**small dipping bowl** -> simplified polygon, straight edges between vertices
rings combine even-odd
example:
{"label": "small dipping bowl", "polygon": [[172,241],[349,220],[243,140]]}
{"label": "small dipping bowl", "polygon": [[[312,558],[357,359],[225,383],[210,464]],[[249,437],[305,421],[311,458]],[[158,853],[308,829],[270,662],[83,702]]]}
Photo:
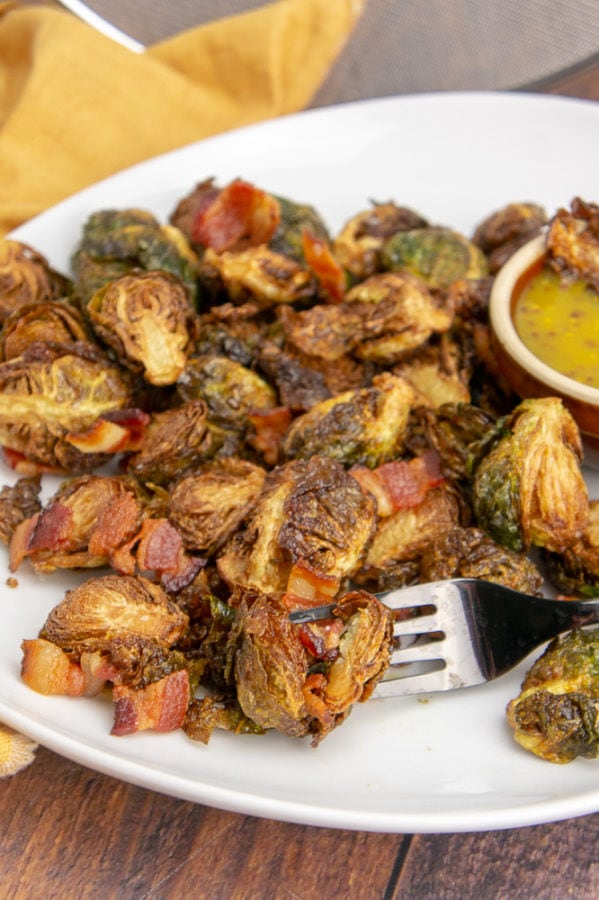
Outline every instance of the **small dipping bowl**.
{"label": "small dipping bowl", "polygon": [[497,274],[492,287],[489,308],[492,347],[501,373],[517,395],[523,398],[550,396],[559,396],[578,424],[585,443],[595,450],[599,450],[599,388],[578,381],[561,373],[540,359],[528,348],[519,335],[514,324],[514,315],[518,300],[523,290],[536,273],[542,269],[546,254],[546,238],[542,233],[517,250],[508,260]]}

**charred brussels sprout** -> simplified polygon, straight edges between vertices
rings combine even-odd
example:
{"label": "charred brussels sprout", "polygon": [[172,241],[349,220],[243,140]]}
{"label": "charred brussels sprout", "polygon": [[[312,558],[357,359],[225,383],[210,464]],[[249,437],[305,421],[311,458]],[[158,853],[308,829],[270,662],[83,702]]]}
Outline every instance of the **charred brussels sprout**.
{"label": "charred brussels sprout", "polygon": [[475,230],[471,240],[487,255],[490,274],[495,274],[518,248],[539,233],[548,220],[545,211],[541,206],[531,203],[511,203],[495,212],[483,220]]}
{"label": "charred brussels sprout", "polygon": [[5,239],[0,241],[0,323],[4,321],[10,313],[27,304],[51,301],[70,293],[71,284],[69,280],[51,268],[46,258],[27,245],[13,240]]}
{"label": "charred brussels sprout", "polygon": [[184,400],[202,399],[208,407],[211,418],[225,425],[241,428],[247,427],[247,416],[251,409],[267,409],[275,406],[277,399],[274,389],[262,378],[252,370],[223,356],[204,356],[191,358],[178,380],[177,391]]}
{"label": "charred brussels sprout", "polygon": [[568,763],[577,757],[596,758],[599,754],[599,628],[588,631],[576,630],[551,642],[544,653],[534,664],[525,677],[520,695],[509,703],[507,711],[508,720],[514,731],[514,738],[519,744],[539,757],[554,763]]}
{"label": "charred brussels sprout", "polygon": [[183,234],[174,226],[160,224],[151,213],[136,209],[120,210],[102,210],[91,215],[84,226],[82,238],[71,259],[77,295],[85,303],[105,284],[135,269],[150,270],[162,270],[176,276],[185,284],[194,300],[197,295],[197,278],[198,260]]}
{"label": "charred brussels sprout", "polygon": [[295,420],[283,440],[282,449],[285,457],[306,459],[314,455],[328,456],[346,465],[361,464],[373,467],[398,455],[403,445],[410,410],[415,398],[413,390],[406,381],[386,373],[374,377],[371,387],[343,393],[317,404]]}
{"label": "charred brussels sprout", "polygon": [[284,197],[276,197],[280,211],[280,221],[269,243],[270,248],[274,251],[302,263],[304,259],[302,235],[306,229],[317,238],[324,240],[329,240],[328,229],[318,212],[311,205],[299,204]]}
{"label": "charred brussels sprout", "polygon": [[553,269],[569,278],[580,278],[599,291],[599,205],[595,203],[588,203],[579,198],[572,200],[570,212],[561,208],[551,220],[547,238],[548,263]]}
{"label": "charred brussels sprout", "polygon": [[579,431],[572,417],[557,397],[524,400],[504,422],[504,434],[480,463],[475,474],[473,486],[473,503],[477,523],[499,543],[516,551],[536,546],[559,552],[580,536],[587,523],[589,505],[587,489],[581,470],[582,447]]}
{"label": "charred brussels sprout", "polygon": [[420,277],[432,289],[448,289],[452,283],[464,278],[471,279],[480,278],[486,275],[488,270],[486,259],[481,250],[461,234],[446,228],[438,227],[431,227],[398,233],[387,241],[383,250],[383,265],[392,271],[407,270]]}
{"label": "charred brussels sprout", "polygon": [[162,271],[129,274],[108,283],[94,294],[87,307],[87,312],[98,337],[112,349],[122,365],[142,374],[146,381],[157,386],[173,385],[184,369],[195,332],[195,320],[186,289],[179,279]]}
{"label": "charred brussels sprout", "polygon": [[20,356],[0,364],[0,445],[36,465],[50,469],[84,473],[101,464],[106,457],[80,452],[69,441],[69,435],[83,432],[103,416],[131,406],[132,396],[130,382],[120,367],[109,361],[90,344],[77,344],[62,346],[42,345],[38,343],[30,347]]}
{"label": "charred brussels sprout", "polygon": [[561,592],[569,596],[592,597],[599,596],[599,500],[592,500],[589,505],[589,519],[586,527],[580,537],[574,540],[561,554],[545,552],[544,557],[551,583]]}
{"label": "charred brussels sprout", "polygon": [[31,344],[44,343],[65,345],[81,341],[89,343],[94,343],[94,336],[79,310],[69,302],[57,300],[24,305],[8,316],[0,333],[0,354],[4,360],[20,356]]}

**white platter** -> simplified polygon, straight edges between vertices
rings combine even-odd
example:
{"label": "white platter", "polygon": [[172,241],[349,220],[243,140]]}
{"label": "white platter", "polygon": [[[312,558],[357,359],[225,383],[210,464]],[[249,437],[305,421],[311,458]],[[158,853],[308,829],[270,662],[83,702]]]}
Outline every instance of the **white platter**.
{"label": "white platter", "polygon": [[[208,747],[191,742],[182,734],[111,737],[112,707],[104,700],[45,698],[27,689],[19,679],[21,639],[35,637],[48,611],[78,579],[75,575],[35,577],[22,568],[17,589],[0,584],[0,719],[62,755],[98,771],[173,796],[237,812],[314,825],[386,832],[450,832],[485,830],[530,825],[599,811],[599,762],[580,760],[560,767],[538,760],[515,745],[504,717],[505,704],[518,692],[525,665],[496,683],[451,694],[366,703],[317,748],[274,734],[261,737],[216,733]],[[239,175],[271,191],[316,205],[334,232],[352,214],[366,207],[370,199],[393,199],[438,222],[469,233],[483,217],[508,202],[530,200],[543,204],[551,212],[577,195],[599,202],[599,106],[589,102],[522,94],[448,93],[376,100],[303,113],[222,135],[144,163],[79,193],[12,233],[46,254],[54,266],[65,270],[85,216],[100,208],[142,206],[164,218],[196,182],[213,175],[220,183]],[[591,496],[599,497],[599,473],[587,471]],[[13,479],[4,469],[1,481]]]}

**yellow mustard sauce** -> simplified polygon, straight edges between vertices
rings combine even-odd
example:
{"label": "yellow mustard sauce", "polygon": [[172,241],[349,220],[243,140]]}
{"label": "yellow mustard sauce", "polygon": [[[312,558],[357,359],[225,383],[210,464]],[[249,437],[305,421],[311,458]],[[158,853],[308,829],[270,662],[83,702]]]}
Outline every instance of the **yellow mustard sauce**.
{"label": "yellow mustard sauce", "polygon": [[599,294],[582,282],[562,283],[558,275],[547,268],[541,268],[524,286],[516,302],[513,314],[515,328],[523,342],[539,359],[559,372],[581,383],[599,387]]}

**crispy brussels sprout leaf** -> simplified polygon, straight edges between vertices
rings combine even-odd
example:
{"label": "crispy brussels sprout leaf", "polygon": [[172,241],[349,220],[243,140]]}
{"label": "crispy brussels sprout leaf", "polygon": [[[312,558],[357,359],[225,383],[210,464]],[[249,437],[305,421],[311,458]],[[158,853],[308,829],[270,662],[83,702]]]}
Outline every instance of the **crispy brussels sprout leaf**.
{"label": "crispy brussels sprout leaf", "polygon": [[16,529],[20,524],[36,514],[41,509],[41,502],[39,496],[41,485],[41,480],[39,476],[20,478],[13,486],[5,485],[0,490],[0,541],[5,544],[9,544]]}
{"label": "crispy brussels sprout leaf", "polygon": [[554,763],[568,763],[577,757],[596,758],[599,754],[599,628],[588,631],[576,630],[551,642],[543,654],[534,664],[525,677],[520,695],[508,704],[507,716],[517,742],[537,756]]}
{"label": "crispy brussels sprout leaf", "polygon": [[70,293],[70,281],[52,269],[46,258],[27,245],[10,239],[2,239],[0,243],[0,323],[4,322],[8,315],[23,306],[57,299]]}
{"label": "crispy brussels sprout leaf", "polygon": [[588,521],[588,494],[580,465],[582,453],[580,434],[572,417],[558,398],[542,398],[522,401],[504,424],[506,435],[498,440],[476,469],[473,487],[473,501],[477,523],[498,542],[516,551],[536,546],[559,552],[580,536]]}
{"label": "crispy brussels sprout leaf", "polygon": [[162,271],[129,274],[108,283],[94,294],[87,306],[87,312],[97,336],[112,349],[122,365],[142,374],[146,381],[157,386],[174,385],[185,366],[195,333],[195,321],[187,290],[179,279]]}
{"label": "crispy brussels sprout leaf", "polygon": [[476,228],[471,241],[484,252],[488,259],[489,273],[496,274],[511,255],[521,246],[540,232],[547,221],[546,213],[543,207],[532,203],[510,203],[485,218]]}
{"label": "crispy brussels sprout leaf", "polygon": [[592,500],[589,505],[589,520],[581,536],[573,541],[560,553],[545,552],[544,561],[547,566],[549,580],[560,592],[570,596],[591,597],[599,596],[599,500]]}
{"label": "crispy brussels sprout leaf", "polygon": [[212,419],[226,426],[244,429],[248,426],[248,415],[252,409],[268,409],[276,406],[277,398],[275,390],[259,375],[252,370],[224,356],[208,356],[192,357],[178,378],[177,392],[186,401],[201,399],[206,403]]}
{"label": "crispy brussels sprout leaf", "polygon": [[290,257],[274,251],[264,244],[242,250],[217,253],[209,248],[203,256],[199,274],[202,289],[209,298],[219,300],[224,298],[239,306],[250,301],[255,302],[260,309],[314,299],[317,294],[317,283],[311,272]]}
{"label": "crispy brussels sprout leaf", "polygon": [[599,205],[595,203],[588,203],[579,198],[572,200],[570,212],[561,208],[551,220],[547,237],[548,263],[552,268],[566,277],[582,279],[594,288],[599,291]]}
{"label": "crispy brussels sprout leaf", "polygon": [[8,316],[0,333],[0,355],[3,360],[11,359],[24,353],[29,346],[38,343],[44,343],[66,345],[79,342],[95,343],[95,338],[79,309],[67,301],[41,301],[33,304],[25,304]]}

